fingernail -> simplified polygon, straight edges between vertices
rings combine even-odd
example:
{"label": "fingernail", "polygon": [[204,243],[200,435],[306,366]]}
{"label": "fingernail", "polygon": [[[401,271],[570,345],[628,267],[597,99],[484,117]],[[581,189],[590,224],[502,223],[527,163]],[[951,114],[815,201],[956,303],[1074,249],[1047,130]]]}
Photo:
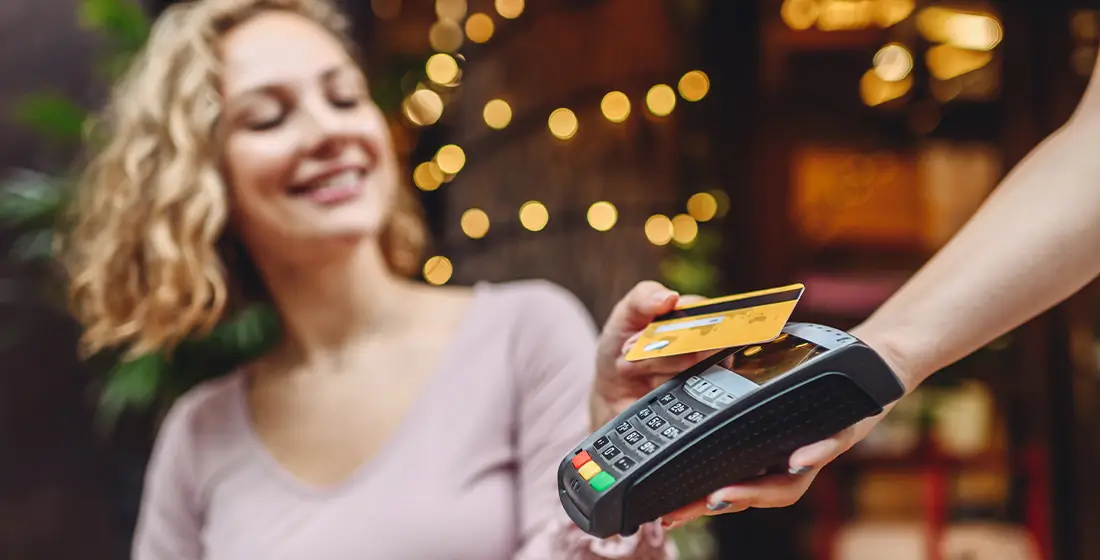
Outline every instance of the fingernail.
{"label": "fingernail", "polygon": [[713,504],[709,504],[707,508],[711,511],[719,511],[727,509],[732,505],[730,502],[724,501],[720,501]]}
{"label": "fingernail", "polygon": [[803,466],[801,467],[793,467],[788,470],[791,475],[802,475],[811,472],[814,468],[811,466]]}
{"label": "fingernail", "polygon": [[666,302],[670,298],[677,294],[674,292],[664,292],[654,297],[654,303],[658,304],[662,304]]}

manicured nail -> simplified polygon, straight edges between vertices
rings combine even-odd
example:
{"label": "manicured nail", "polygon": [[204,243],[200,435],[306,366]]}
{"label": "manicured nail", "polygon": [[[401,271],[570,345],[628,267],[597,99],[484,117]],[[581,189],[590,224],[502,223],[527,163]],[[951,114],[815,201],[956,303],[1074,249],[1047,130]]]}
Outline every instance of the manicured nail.
{"label": "manicured nail", "polygon": [[710,511],[719,511],[724,510],[728,508],[732,505],[730,502],[722,501],[712,504],[707,505]]}
{"label": "manicured nail", "polygon": [[798,468],[793,467],[788,470],[791,475],[802,475],[811,472],[814,468],[811,466],[796,467]]}

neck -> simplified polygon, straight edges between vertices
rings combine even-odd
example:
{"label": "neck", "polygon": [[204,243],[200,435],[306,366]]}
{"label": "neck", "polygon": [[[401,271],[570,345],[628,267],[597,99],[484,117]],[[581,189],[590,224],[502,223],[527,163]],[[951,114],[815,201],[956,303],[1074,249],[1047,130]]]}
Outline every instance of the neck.
{"label": "neck", "polygon": [[264,277],[275,307],[279,310],[285,329],[284,348],[304,360],[313,361],[324,355],[337,355],[351,342],[362,339],[394,323],[402,317],[396,304],[410,287],[408,283],[390,272],[376,243],[365,240],[338,256],[305,265],[298,263],[256,263]]}

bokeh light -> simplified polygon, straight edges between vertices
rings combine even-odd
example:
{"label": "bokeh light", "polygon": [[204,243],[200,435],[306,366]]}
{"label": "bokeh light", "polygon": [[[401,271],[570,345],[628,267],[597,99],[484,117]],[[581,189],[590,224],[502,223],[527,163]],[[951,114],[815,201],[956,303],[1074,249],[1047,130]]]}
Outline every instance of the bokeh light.
{"label": "bokeh light", "polygon": [[495,26],[493,21],[489,15],[482,13],[474,13],[469,16],[465,23],[465,29],[467,37],[474,43],[485,43],[489,41],[493,35],[495,30]]}
{"label": "bokeh light", "polygon": [[419,126],[428,126],[434,124],[441,118],[444,108],[443,100],[436,92],[429,89],[419,89],[406,97],[402,104],[403,114],[413,124]]}
{"label": "bokeh light", "polygon": [[646,99],[646,103],[647,107],[652,114],[656,116],[668,116],[673,110],[676,103],[676,94],[672,88],[665,84],[659,84],[654,86],[647,92]]}
{"label": "bokeh light", "polygon": [[873,65],[875,73],[880,79],[886,82],[897,82],[909,76],[914,64],[913,58],[908,49],[898,43],[892,43],[881,48],[873,57]]}
{"label": "bokeh light", "polygon": [[629,98],[623,93],[619,91],[613,91],[606,94],[601,101],[601,111],[605,118],[610,121],[616,123],[621,123],[627,119],[631,110],[631,106]]}
{"label": "bokeh light", "polygon": [[524,0],[495,0],[495,8],[498,14],[507,19],[514,19],[519,17],[524,10],[525,6]]}
{"label": "bokeh light", "polygon": [[490,220],[486,212],[478,208],[472,208],[465,211],[461,217],[460,224],[462,231],[469,237],[473,239],[479,239],[484,237],[488,232],[490,228]]}
{"label": "bokeh light", "polygon": [[426,260],[423,269],[423,278],[430,284],[438,286],[446,283],[451,279],[453,272],[453,266],[450,260],[443,256],[433,256]]}
{"label": "bokeh light", "polygon": [[658,214],[650,217],[646,222],[644,228],[645,234],[647,238],[652,244],[660,246],[666,245],[673,239],[673,225],[670,219],[666,215]]}
{"label": "bokeh light", "polygon": [[689,215],[699,222],[705,222],[714,218],[718,211],[718,201],[712,194],[705,192],[701,192],[693,195],[688,199],[686,206]]}
{"label": "bokeh light", "polygon": [[671,221],[673,231],[672,238],[677,244],[683,245],[687,245],[691,243],[696,239],[698,232],[698,224],[692,217],[686,214],[677,214]]}
{"label": "bokeh light", "polygon": [[452,144],[448,144],[439,149],[434,159],[439,168],[443,173],[451,175],[457,174],[463,167],[466,161],[466,157],[464,152],[459,146]]}
{"label": "bokeh light", "polygon": [[563,140],[572,138],[577,132],[579,125],[576,115],[570,109],[564,108],[559,108],[552,112],[548,120],[548,125],[551,132],[555,137]]}
{"label": "bokeh light", "polygon": [[424,191],[433,191],[439,188],[442,184],[444,180],[444,175],[434,160],[419,164],[414,170],[413,177],[414,184],[420,189]]}
{"label": "bokeh light", "polygon": [[548,223],[549,215],[547,208],[541,203],[537,201],[528,201],[522,205],[519,211],[519,216],[521,224],[524,228],[535,232],[540,231],[545,228]]}
{"label": "bokeh light", "polygon": [[687,101],[692,102],[696,102],[702,99],[708,94],[710,87],[709,77],[704,72],[697,70],[693,70],[683,75],[679,81],[678,88],[681,97]]}
{"label": "bokeh light", "polygon": [[616,207],[612,203],[605,201],[599,201],[590,206],[587,213],[587,218],[588,222],[592,228],[598,231],[608,231],[616,224],[618,215]]}
{"label": "bokeh light", "polygon": [[425,67],[426,73],[429,79],[437,84],[444,85],[452,83],[458,77],[459,71],[459,66],[455,58],[448,54],[444,53],[437,53],[428,58]]}
{"label": "bokeh light", "polygon": [[507,127],[512,118],[512,111],[510,105],[505,101],[501,99],[493,99],[486,103],[483,109],[483,118],[486,124],[491,128],[499,130]]}
{"label": "bokeh light", "polygon": [[445,19],[447,20],[439,20],[433,23],[429,31],[429,41],[433,49],[439,52],[456,52],[461,47],[464,40],[464,36],[462,28],[453,20]]}

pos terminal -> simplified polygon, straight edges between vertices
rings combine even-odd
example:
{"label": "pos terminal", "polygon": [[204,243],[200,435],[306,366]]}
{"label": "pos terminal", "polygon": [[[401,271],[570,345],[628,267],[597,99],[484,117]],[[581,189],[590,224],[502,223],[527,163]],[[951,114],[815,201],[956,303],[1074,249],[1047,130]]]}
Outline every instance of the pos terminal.
{"label": "pos terminal", "polygon": [[723,349],[656,388],[576,446],[561,462],[558,469],[559,500],[572,520],[587,533],[600,538],[634,533],[639,526],[703,498],[717,489],[750,479],[765,469],[780,467],[785,471],[790,452],[826,438],[866,418],[881,413],[884,407],[904,395],[904,386],[886,363],[875,351],[846,332],[816,324],[788,323],[777,338],[767,343]]}

